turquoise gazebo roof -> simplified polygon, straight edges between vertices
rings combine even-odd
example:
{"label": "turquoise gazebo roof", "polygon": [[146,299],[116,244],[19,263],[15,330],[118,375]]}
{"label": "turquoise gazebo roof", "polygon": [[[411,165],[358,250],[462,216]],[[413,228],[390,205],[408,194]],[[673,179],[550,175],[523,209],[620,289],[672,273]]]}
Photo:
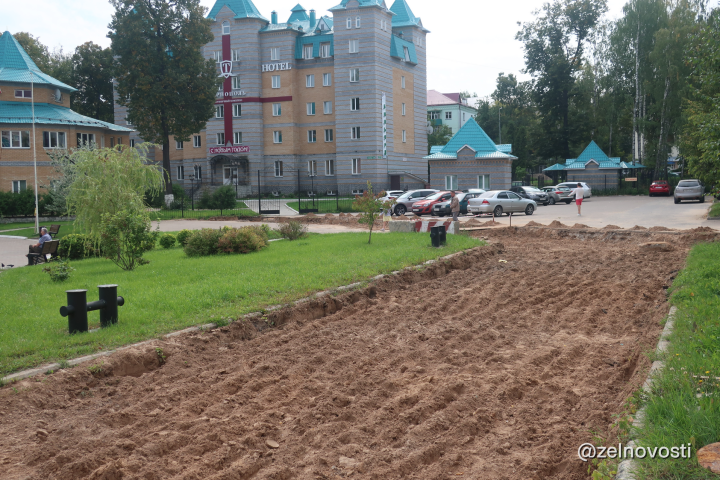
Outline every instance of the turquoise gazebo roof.
{"label": "turquoise gazebo roof", "polygon": [[54,87],[62,90],[67,93],[75,92],[76,89],[42,72],[17,41],[7,30],[0,37],[0,82],[30,84],[31,82],[35,84]]}
{"label": "turquoise gazebo roof", "polygon": [[575,159],[567,159],[562,169],[569,170],[583,170],[591,162],[597,163],[599,169],[616,169],[625,168],[621,166],[621,159],[618,157],[608,157],[593,140],[592,140],[579,156]]}
{"label": "turquoise gazebo roof", "polygon": [[565,165],[560,163],[558,163],[542,170],[545,172],[546,171],[560,171],[565,170]]}
{"label": "turquoise gazebo roof", "polygon": [[223,7],[227,5],[230,10],[235,14],[235,19],[248,18],[255,18],[263,20],[267,22],[268,20],[262,16],[251,0],[217,0],[208,15],[208,18],[214,19]]}
{"label": "turquoise gazebo roof", "polygon": [[467,146],[475,152],[475,159],[484,159],[503,158],[516,159],[517,157],[502,151],[488,136],[484,131],[476,122],[474,118],[470,118],[458,131],[444,147],[438,152],[434,153],[423,158],[432,160],[439,159],[453,159],[457,158],[457,152]]}

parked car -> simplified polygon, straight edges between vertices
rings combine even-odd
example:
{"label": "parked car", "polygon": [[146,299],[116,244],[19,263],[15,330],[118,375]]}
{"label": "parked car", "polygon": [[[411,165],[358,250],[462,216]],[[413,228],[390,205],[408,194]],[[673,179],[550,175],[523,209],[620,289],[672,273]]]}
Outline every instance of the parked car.
{"label": "parked car", "polygon": [[431,214],[433,206],[437,203],[446,201],[451,198],[451,191],[441,191],[431,195],[424,199],[414,203],[412,207],[412,210],[415,215],[421,216],[427,214]]}
{"label": "parked car", "polygon": [[573,200],[572,195],[572,190],[566,187],[556,186],[551,186],[549,187],[544,187],[542,190],[548,195],[549,199],[549,205],[553,205],[559,202],[564,202],[569,205]]}
{"label": "parked car", "polygon": [[536,187],[532,186],[514,186],[509,190],[518,194],[520,197],[532,200],[539,204],[548,205],[549,201],[549,198],[547,194]]}
{"label": "parked car", "polygon": [[517,212],[523,212],[527,215],[532,215],[537,208],[537,204],[534,200],[523,198],[514,192],[502,190],[495,190],[486,192],[468,201],[468,210],[470,214],[485,214],[492,213],[496,216],[500,216],[504,213]]}
{"label": "parked car", "polygon": [[438,190],[432,189],[420,189],[418,190],[411,190],[401,195],[396,199],[396,203],[394,207],[394,213],[397,215],[403,215],[407,212],[412,212],[412,205],[416,202],[425,198],[428,196],[438,192]]}
{"label": "parked car", "polygon": [[670,196],[670,188],[668,182],[664,180],[653,181],[649,188],[649,196],[658,195],[663,195]]}
{"label": "parked car", "polygon": [[705,199],[704,192],[705,194],[705,187],[698,179],[691,179],[689,180],[681,180],[675,189],[674,194],[674,203],[679,204],[683,200],[699,200],[700,203],[704,203]]}
{"label": "parked car", "polygon": [[[438,216],[442,217],[446,215],[452,215],[450,207],[450,200],[437,203],[433,206],[432,213],[433,216]],[[460,214],[467,214],[468,212],[467,208],[469,199],[477,197],[481,193],[459,193],[455,195],[457,195],[459,202],[460,210]]]}
{"label": "parked car", "polygon": [[[563,182],[557,185],[559,186],[563,186],[573,190],[577,188],[577,184],[580,183],[584,190],[584,200],[592,197],[591,187],[587,183],[583,182]],[[572,196],[573,201],[575,196]]]}
{"label": "parked car", "polygon": [[486,191],[485,189],[477,188],[472,188],[470,189],[462,190],[463,193],[477,193],[477,194],[481,193],[485,193]]}
{"label": "parked car", "polygon": [[384,202],[392,199],[396,199],[406,192],[402,190],[388,190],[383,197],[380,197],[380,200]]}

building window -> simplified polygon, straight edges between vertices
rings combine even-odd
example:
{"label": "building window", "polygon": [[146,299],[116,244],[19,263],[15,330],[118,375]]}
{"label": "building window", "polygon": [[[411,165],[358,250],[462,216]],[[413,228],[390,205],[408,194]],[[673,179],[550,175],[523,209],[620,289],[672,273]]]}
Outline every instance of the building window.
{"label": "building window", "polygon": [[272,115],[275,116],[280,116],[281,114],[281,104],[279,103],[273,103],[272,106]]}
{"label": "building window", "polygon": [[316,143],[316,130],[308,130],[308,143]]}
{"label": "building window", "polygon": [[359,68],[349,69],[349,73],[350,81],[351,83],[358,82],[359,82]]}
{"label": "building window", "polygon": [[216,141],[217,145],[225,145],[225,142],[224,133],[222,132],[216,134]]}
{"label": "building window", "polygon": [[275,161],[274,163],[274,167],[275,177],[283,177],[283,161]]}
{"label": "building window", "polygon": [[308,161],[308,175],[311,176],[316,176],[317,174],[317,162],[314,160],[310,160],[312,161]]}
{"label": "building window", "polygon": [[325,129],[325,142],[332,142],[333,140],[333,129]]}
{"label": "building window", "polygon": [[351,139],[359,139],[360,137],[360,127],[352,127],[351,130]]}
{"label": "building window", "polygon": [[2,139],[2,148],[30,148],[30,138],[29,131],[2,131],[1,137]]}
{"label": "building window", "polygon": [[359,41],[357,40],[350,40],[349,43],[349,53],[358,53],[359,51]]}
{"label": "building window", "polygon": [[457,182],[457,175],[446,175],[445,178],[445,189],[448,190],[456,190],[458,189]]}
{"label": "building window", "polygon": [[273,142],[277,144],[283,143],[282,142],[282,132],[280,131],[274,131],[273,134]]}
{"label": "building window", "polygon": [[326,101],[324,102],[323,103],[323,113],[326,114],[332,114],[332,102],[330,101]]}
{"label": "building window", "polygon": [[325,163],[325,175],[328,176],[334,176],[335,174],[334,160],[326,160]]}
{"label": "building window", "polygon": [[402,102],[401,109],[402,116],[405,116],[406,114],[406,104]]}
{"label": "building window", "polygon": [[12,193],[19,193],[25,190],[26,190],[26,180],[13,180],[12,183]]}
{"label": "building window", "polygon": [[331,74],[329,73],[323,73],[323,86],[331,86]]}
{"label": "building window", "polygon": [[356,28],[360,28],[361,24],[361,17],[359,16],[357,16],[355,22],[355,26]]}
{"label": "building window", "polygon": [[193,138],[193,145],[196,149],[197,148],[201,147],[201,136],[197,135],[196,134]]}
{"label": "building window", "polygon": [[310,102],[306,104],[306,107],[307,115],[315,115],[315,102]]}
{"label": "building window", "polygon": [[233,89],[240,89],[241,87],[240,77],[239,76],[235,76],[230,78],[232,78],[231,84],[232,88]]}
{"label": "building window", "polygon": [[176,179],[179,180],[183,180],[184,178],[184,166],[177,166],[176,169]]}
{"label": "building window", "polygon": [[402,130],[402,142],[405,143],[406,143],[406,130]]}
{"label": "building window", "polygon": [[406,85],[405,78],[405,76],[401,76],[401,88],[404,89],[405,89]]}
{"label": "building window", "polygon": [[115,141],[114,137],[110,137],[110,148],[114,148],[115,146]]}
{"label": "building window", "polygon": [[230,33],[230,25],[228,21],[224,21],[222,24],[222,35],[229,35]]}
{"label": "building window", "polygon": [[66,142],[66,132],[43,132],[43,147],[46,148],[63,148],[63,149],[67,147]]}
{"label": "building window", "polygon": [[233,49],[231,53],[232,53],[232,61],[238,62],[239,60],[240,62],[240,50],[238,49]]}
{"label": "building window", "polygon": [[240,103],[236,104],[233,104],[233,117],[241,117],[242,113],[242,104],[238,104]]}
{"label": "building window", "polygon": [[462,121],[464,124],[466,117],[466,112],[462,112]]}
{"label": "building window", "polygon": [[224,105],[216,105],[215,119],[216,118],[224,118]]}
{"label": "building window", "polygon": [[234,144],[241,144],[243,143],[242,136],[242,132],[234,132]]}
{"label": "building window", "polygon": [[30,90],[15,90],[15,98],[32,98],[32,91]]}
{"label": "building window", "polygon": [[404,48],[403,46],[404,56],[404,61],[409,62],[410,60],[409,48],[405,46]]}
{"label": "building window", "polygon": [[352,161],[352,173],[353,175],[357,175],[361,174],[361,159],[359,158],[353,158]]}
{"label": "building window", "polygon": [[489,175],[478,175],[478,181],[477,185],[479,189],[489,190],[490,188],[490,180]]}
{"label": "building window", "polygon": [[281,88],[281,83],[280,76],[278,75],[273,75],[272,78],[272,87],[273,89],[277,89]]}
{"label": "building window", "polygon": [[356,111],[360,109],[360,98],[358,97],[354,98],[351,98],[351,109],[352,111]]}
{"label": "building window", "polygon": [[216,63],[220,63],[222,60],[222,51],[216,51],[214,52],[213,53],[213,57]]}
{"label": "building window", "polygon": [[349,17],[347,17],[346,22],[346,27],[347,29],[351,29],[352,27],[352,19]]}
{"label": "building window", "polygon": [[[77,146],[80,147],[84,145],[91,145],[96,142],[95,141],[95,135],[93,134],[81,133],[77,133],[76,137],[77,139]],[[29,138],[28,140],[28,148],[29,146]]]}
{"label": "building window", "polygon": [[432,111],[429,115],[430,119],[433,120],[440,119],[440,112],[436,111]]}
{"label": "building window", "polygon": [[134,148],[135,146],[135,139],[130,139],[129,143],[131,148]]}
{"label": "building window", "polygon": [[270,49],[270,58],[272,61],[279,60],[279,48],[275,47],[271,48]]}
{"label": "building window", "polygon": [[320,57],[323,58],[329,58],[330,56],[330,43],[321,43],[320,46]]}
{"label": "building window", "polygon": [[202,178],[202,167],[198,165],[195,165],[194,168],[194,178],[197,180],[201,180]]}
{"label": "building window", "polygon": [[122,137],[118,137],[117,142],[118,145],[121,145],[122,143]]}
{"label": "building window", "polygon": [[450,111],[446,111],[445,114],[445,119],[447,120],[451,120],[452,118],[452,112]]}
{"label": "building window", "polygon": [[[179,141],[176,141],[176,150],[183,150],[184,144],[183,146],[183,142]],[[120,139],[118,139],[118,144],[121,144]]]}
{"label": "building window", "polygon": [[310,45],[305,45],[303,49],[303,58],[306,59],[312,59],[313,57],[313,46],[312,44]]}
{"label": "building window", "polygon": [[314,87],[314,81],[315,75],[313,74],[309,74],[311,75],[306,75],[306,87],[311,88],[309,87]]}

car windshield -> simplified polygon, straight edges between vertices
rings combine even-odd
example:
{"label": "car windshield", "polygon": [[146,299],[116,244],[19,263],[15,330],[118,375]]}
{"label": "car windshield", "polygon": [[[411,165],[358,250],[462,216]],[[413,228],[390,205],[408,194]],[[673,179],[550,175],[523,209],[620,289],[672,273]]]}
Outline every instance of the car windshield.
{"label": "car windshield", "polygon": [[565,186],[557,186],[559,187],[555,187],[555,189],[565,191],[569,191],[570,189],[569,187]]}
{"label": "car windshield", "polygon": [[542,193],[538,188],[534,187],[523,187],[526,192],[532,192],[534,193],[538,192]]}
{"label": "car windshield", "polygon": [[698,186],[698,182],[694,180],[683,180],[678,183],[678,187],[694,187]]}
{"label": "car windshield", "polygon": [[431,200],[436,200],[446,193],[448,192],[438,192],[427,197],[424,199]]}

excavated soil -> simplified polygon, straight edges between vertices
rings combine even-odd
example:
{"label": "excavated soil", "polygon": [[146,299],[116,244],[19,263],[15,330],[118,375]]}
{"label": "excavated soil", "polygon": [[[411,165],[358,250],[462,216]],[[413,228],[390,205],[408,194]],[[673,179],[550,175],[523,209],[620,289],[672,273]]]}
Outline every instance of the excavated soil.
{"label": "excavated soil", "polygon": [[408,269],[358,290],[324,297],[209,331],[181,335],[128,349],[89,364],[30,379],[0,389],[0,476],[4,479],[335,479],[349,477],[367,479],[588,479],[587,466],[575,457],[578,445],[593,441],[591,431],[612,437],[611,424],[628,395],[644,381],[650,363],[642,353],[654,349],[667,310],[666,291],[694,241],[717,238],[707,233],[668,236],[675,248],[670,252],[648,253],[639,250],[640,243],[666,238],[649,232],[568,231],[506,228],[481,231],[491,244],[420,269]]}

